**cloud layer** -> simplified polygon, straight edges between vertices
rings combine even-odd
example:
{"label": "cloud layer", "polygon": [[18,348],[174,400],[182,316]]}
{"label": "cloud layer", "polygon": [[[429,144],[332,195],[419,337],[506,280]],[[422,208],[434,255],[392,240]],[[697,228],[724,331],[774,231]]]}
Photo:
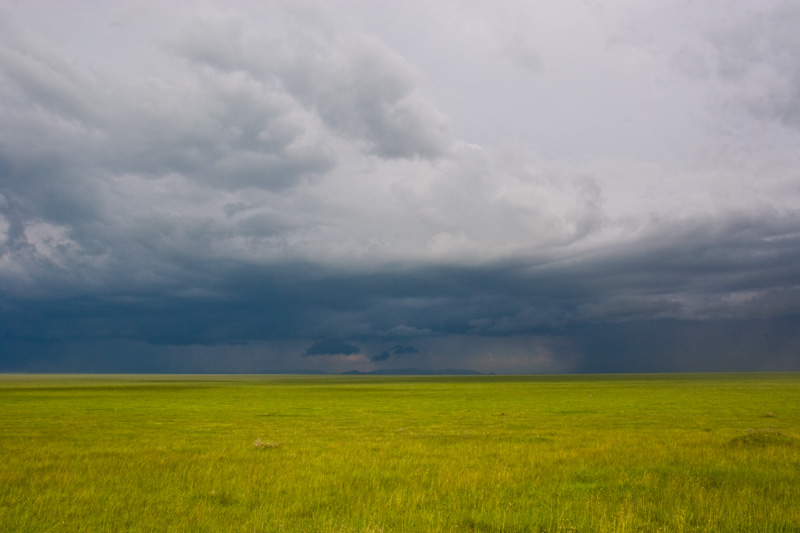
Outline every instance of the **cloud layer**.
{"label": "cloud layer", "polygon": [[315,368],[328,371],[414,366],[520,372],[800,368],[800,174],[800,79],[797,7],[785,1],[724,6],[692,6],[661,2],[627,8],[572,2],[534,6],[508,1],[491,9],[479,3],[410,3],[388,7],[353,1],[339,11],[321,2],[234,3],[227,10],[183,1],[167,7],[118,3],[69,9],[34,2],[2,9],[0,39],[0,370],[288,371]]}

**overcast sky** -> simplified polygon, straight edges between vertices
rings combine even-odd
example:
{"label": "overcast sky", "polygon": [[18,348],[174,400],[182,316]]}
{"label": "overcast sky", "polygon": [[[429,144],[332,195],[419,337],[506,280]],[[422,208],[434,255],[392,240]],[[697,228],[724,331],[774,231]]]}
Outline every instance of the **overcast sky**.
{"label": "overcast sky", "polygon": [[0,371],[270,372],[316,369],[329,372],[399,368],[456,368],[501,373],[800,369],[800,3],[789,1],[464,1],[80,1],[0,0]]}

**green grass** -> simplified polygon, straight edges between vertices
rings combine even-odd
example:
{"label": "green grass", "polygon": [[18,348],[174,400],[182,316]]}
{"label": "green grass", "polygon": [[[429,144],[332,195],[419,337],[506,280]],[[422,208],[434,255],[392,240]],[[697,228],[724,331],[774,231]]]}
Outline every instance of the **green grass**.
{"label": "green grass", "polygon": [[22,532],[139,531],[488,531],[800,531],[800,374],[711,374],[695,375],[417,377],[325,376],[52,376],[0,375],[0,530]]}

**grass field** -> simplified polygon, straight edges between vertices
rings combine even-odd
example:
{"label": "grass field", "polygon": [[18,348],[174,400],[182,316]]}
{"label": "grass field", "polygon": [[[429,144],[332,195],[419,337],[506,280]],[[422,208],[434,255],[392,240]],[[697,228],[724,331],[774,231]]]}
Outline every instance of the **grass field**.
{"label": "grass field", "polygon": [[0,375],[0,530],[19,532],[137,531],[415,531],[800,531],[800,374],[723,374],[693,375],[413,377],[275,376],[50,376]]}

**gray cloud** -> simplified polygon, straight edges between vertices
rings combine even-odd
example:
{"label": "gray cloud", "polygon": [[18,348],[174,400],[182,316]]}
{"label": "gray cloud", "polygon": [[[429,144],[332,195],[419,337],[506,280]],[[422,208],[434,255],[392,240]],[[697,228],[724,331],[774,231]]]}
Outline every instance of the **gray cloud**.
{"label": "gray cloud", "polygon": [[734,18],[712,34],[711,39],[715,47],[717,72],[721,78],[737,88],[750,109],[759,116],[775,120],[789,127],[800,128],[800,68],[794,59],[800,51],[800,38],[796,30],[800,21],[800,7],[791,2],[770,2],[758,9],[753,6],[742,16]]}
{"label": "gray cloud", "polygon": [[[317,115],[332,131],[343,134],[365,146],[368,152],[387,158],[439,158],[450,150],[447,119],[430,104],[419,89],[418,75],[410,65],[376,39],[365,37],[351,39],[332,31],[326,26],[300,29],[288,18],[290,29],[281,31],[281,40],[255,37],[251,42],[240,19],[207,20],[197,19],[184,29],[182,35],[172,48],[195,63],[209,67],[214,71],[245,76],[263,83],[274,84],[287,88],[291,96]],[[332,37],[333,43],[321,37]]]}
{"label": "gray cloud", "polygon": [[[327,55],[305,57],[311,64],[294,63],[292,70],[287,73],[287,82],[319,112],[326,124],[365,143],[370,151],[378,156],[390,158],[411,157],[437,158],[448,151],[447,121],[422,95],[414,82],[414,76],[409,66],[399,57],[391,53],[378,41],[367,39],[357,45],[348,63],[338,65],[336,59]],[[306,79],[305,73],[328,70],[326,79]]]}
{"label": "gray cloud", "polygon": [[[659,3],[628,10],[587,11],[581,2],[523,8],[519,18],[503,3],[489,15],[479,6],[429,11],[420,35],[410,36],[372,8],[335,10],[245,3],[235,9],[147,7],[98,46],[119,8],[93,11],[79,33],[62,7],[37,12],[34,3],[6,8],[0,40],[0,354],[0,369],[197,371],[235,371],[372,370],[410,361],[421,366],[517,372],[797,368],[800,246],[796,148],[800,134],[793,118],[795,8],[778,3],[750,22],[743,7],[721,22],[717,6],[684,8]],[[563,33],[548,30],[559,17],[577,30],[574,46],[566,46]],[[506,58],[539,70],[524,77],[495,54],[504,41]],[[438,68],[472,82],[454,88]],[[423,6],[392,8],[414,20]],[[481,136],[470,134],[471,122],[480,122]],[[103,357],[119,348],[119,361]]]}
{"label": "gray cloud", "polygon": [[543,61],[537,50],[528,43],[525,35],[520,32],[515,32],[508,40],[503,48],[502,52],[518,67],[535,74],[540,72],[543,67]]}
{"label": "gray cloud", "polygon": [[[3,100],[8,103],[21,100],[20,104],[40,111],[32,116],[19,116],[10,105],[3,110],[14,120],[15,135],[5,137],[6,158],[12,158],[23,174],[28,165],[39,165],[43,159],[57,162],[60,174],[74,165],[91,165],[98,172],[109,172],[117,176],[136,174],[153,180],[174,173],[221,188],[249,188],[282,189],[293,185],[301,178],[320,174],[330,169],[333,162],[324,140],[304,123],[304,113],[285,92],[253,79],[233,74],[206,72],[175,66],[174,79],[154,80],[127,80],[110,72],[95,73],[88,65],[72,62],[48,43],[32,45],[24,42],[17,45],[31,49],[7,48],[0,56],[0,63],[7,87]],[[67,156],[69,161],[65,170],[61,162]],[[61,176],[51,176],[56,183]]]}

